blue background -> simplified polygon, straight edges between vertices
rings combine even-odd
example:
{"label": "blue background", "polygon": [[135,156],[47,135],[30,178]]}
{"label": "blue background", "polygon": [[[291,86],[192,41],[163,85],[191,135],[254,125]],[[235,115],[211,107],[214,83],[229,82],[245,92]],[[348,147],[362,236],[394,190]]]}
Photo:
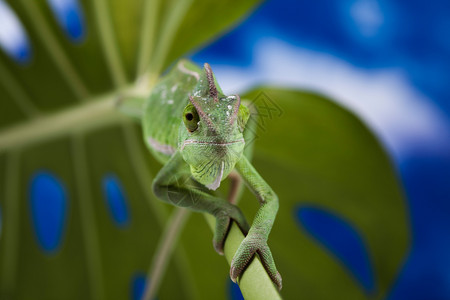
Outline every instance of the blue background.
{"label": "blue background", "polygon": [[[412,231],[412,246],[401,272],[390,293],[390,299],[450,299],[450,140],[449,136],[450,92],[450,1],[394,0],[318,0],[314,1],[298,0],[273,0],[266,2],[239,26],[211,45],[193,55],[193,59],[200,64],[207,61],[213,66],[227,65],[250,70],[256,66],[253,55],[258,42],[269,37],[281,40],[299,51],[306,49],[323,54],[327,54],[347,62],[357,68],[370,71],[391,68],[401,72],[412,89],[425,96],[428,105],[444,116],[442,129],[432,134],[438,137],[423,147],[423,140],[414,138],[415,132],[411,127],[412,142],[401,146],[402,140],[396,143],[404,149],[398,152],[387,146],[400,176],[409,206]],[[215,72],[219,79],[222,74]],[[359,9],[359,14],[353,13]]]}

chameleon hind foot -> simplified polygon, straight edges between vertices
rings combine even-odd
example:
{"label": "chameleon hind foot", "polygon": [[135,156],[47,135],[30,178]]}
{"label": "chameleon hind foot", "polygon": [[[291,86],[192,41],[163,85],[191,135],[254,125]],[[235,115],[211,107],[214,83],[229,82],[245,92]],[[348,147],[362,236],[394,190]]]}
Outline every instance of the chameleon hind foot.
{"label": "chameleon hind foot", "polygon": [[265,239],[259,235],[255,234],[249,234],[243,241],[239,247],[231,263],[230,276],[233,282],[236,282],[238,277],[241,276],[245,269],[248,265],[256,253],[259,255],[262,264],[273,282],[280,291],[282,287],[282,279],[280,273],[278,272],[270,250]]}

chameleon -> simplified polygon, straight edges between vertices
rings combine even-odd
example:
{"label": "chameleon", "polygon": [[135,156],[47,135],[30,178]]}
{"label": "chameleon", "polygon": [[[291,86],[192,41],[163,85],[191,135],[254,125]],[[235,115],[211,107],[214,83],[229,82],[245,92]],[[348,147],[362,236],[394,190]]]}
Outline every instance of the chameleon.
{"label": "chameleon", "polygon": [[[238,95],[225,96],[218,84],[209,64],[205,63],[203,69],[188,60],[180,60],[167,75],[163,76],[143,101],[143,111],[140,118],[145,143],[150,152],[163,166],[153,181],[153,191],[157,198],[173,205],[211,214],[216,218],[216,222],[213,243],[214,249],[223,256],[225,239],[233,221],[237,224],[245,236],[231,262],[230,277],[235,283],[257,252],[265,269],[276,286],[281,289],[282,281],[267,243],[279,206],[277,195],[258,173],[244,153],[245,142],[244,133],[251,112],[242,102]],[[240,209],[234,203],[233,199],[221,199],[213,193],[227,177],[242,180],[259,200],[260,206],[250,228]],[[233,190],[238,185],[231,185]]]}

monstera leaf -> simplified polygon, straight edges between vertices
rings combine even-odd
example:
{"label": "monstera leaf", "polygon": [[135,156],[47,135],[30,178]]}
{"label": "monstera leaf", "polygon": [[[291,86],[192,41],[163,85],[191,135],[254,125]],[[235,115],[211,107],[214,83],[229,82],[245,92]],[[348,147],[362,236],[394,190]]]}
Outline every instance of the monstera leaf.
{"label": "monstera leaf", "polygon": [[[261,88],[245,96],[253,100],[259,108],[261,121],[255,145],[254,164],[261,174],[276,191],[280,199],[280,210],[269,243],[284,280],[282,294],[291,299],[383,299],[393,284],[407,251],[409,240],[408,218],[404,199],[395,173],[387,156],[379,143],[362,122],[349,112],[321,96],[310,93],[271,88]],[[249,215],[257,209],[248,199],[252,197],[247,193],[240,204]]]}
{"label": "monstera leaf", "polygon": [[[138,124],[116,112],[113,105],[116,95],[144,82],[152,82],[175,60],[228,27],[250,9],[256,1],[208,1],[204,0],[166,1],[67,1],[69,6],[57,6],[58,1],[10,1],[6,5],[17,17],[25,33],[25,44],[17,56],[0,50],[0,299],[140,299],[149,267],[172,208],[158,201],[151,193],[151,180],[161,166],[149,154],[141,140],[141,132]],[[382,299],[393,284],[408,246],[409,236],[405,204],[395,173],[384,151],[370,131],[352,114],[330,101],[311,93],[265,87],[241,96],[250,100],[258,107],[259,126],[256,133],[254,162],[257,169],[279,195],[280,211],[269,241],[283,281],[282,297],[288,299]],[[211,232],[200,214],[193,214],[186,224],[158,294],[158,299],[239,299],[239,288],[228,279],[229,265],[212,249]],[[240,204],[248,218],[252,218],[257,208],[257,200],[247,191]]]}

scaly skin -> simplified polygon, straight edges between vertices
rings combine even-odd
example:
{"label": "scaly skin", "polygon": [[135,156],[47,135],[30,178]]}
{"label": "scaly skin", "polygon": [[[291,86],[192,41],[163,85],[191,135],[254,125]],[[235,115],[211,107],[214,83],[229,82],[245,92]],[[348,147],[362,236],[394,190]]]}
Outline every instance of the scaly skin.
{"label": "scaly skin", "polygon": [[[235,283],[256,253],[260,256],[263,265],[275,284],[281,289],[281,277],[277,270],[268,245],[267,240],[275,219],[278,208],[278,199],[276,195],[243,154],[245,142],[243,133],[249,116],[249,111],[241,102],[239,96],[225,96],[218,85],[208,64],[201,70],[189,61],[180,61],[174,69],[157,84],[145,103],[145,111],[142,121],[144,137],[148,147],[155,157],[164,164],[153,183],[154,193],[159,199],[180,207],[186,207],[195,211],[210,213],[216,217],[216,228],[213,239],[214,248],[218,253],[223,254],[224,243],[231,221],[235,221],[246,236],[232,260],[230,274],[231,278]],[[250,229],[239,208],[225,200],[214,196],[211,191],[217,189],[221,183],[234,169],[239,173],[248,187],[260,201],[260,207]]]}

